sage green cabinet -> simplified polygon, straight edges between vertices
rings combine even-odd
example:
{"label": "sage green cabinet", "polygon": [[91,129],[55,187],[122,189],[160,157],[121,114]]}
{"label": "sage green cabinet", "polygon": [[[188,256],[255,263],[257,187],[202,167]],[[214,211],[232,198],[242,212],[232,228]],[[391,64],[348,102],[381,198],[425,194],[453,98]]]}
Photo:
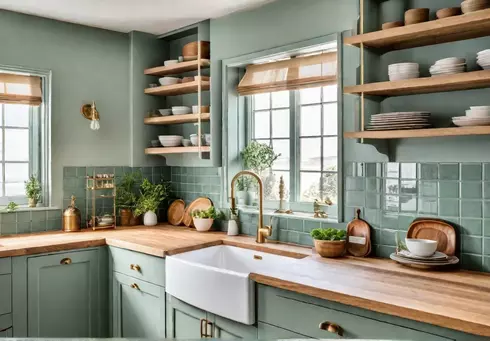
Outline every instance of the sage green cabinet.
{"label": "sage green cabinet", "polygon": [[12,323],[12,319],[11,314],[3,314],[5,315],[0,315],[0,338],[8,337],[12,337],[12,330],[13,332]]}
{"label": "sage green cabinet", "polygon": [[212,314],[208,313],[208,319],[212,324],[212,328],[213,332],[212,337],[220,339],[251,339],[249,340],[257,339],[257,328],[253,325],[247,325],[234,321]]}
{"label": "sage green cabinet", "polygon": [[261,322],[258,322],[258,340],[264,340],[295,339],[304,339],[309,337],[303,335],[281,328]]}
{"label": "sage green cabinet", "polygon": [[13,258],[13,333],[15,337],[58,337],[63,338],[70,337],[74,338],[103,337],[107,336],[108,307],[107,262],[106,250],[101,248],[34,256],[18,257]]}
{"label": "sage green cabinet", "polygon": [[113,275],[113,320],[113,337],[128,338],[146,338],[161,339],[165,338],[165,288],[136,279],[126,275],[115,272]]}

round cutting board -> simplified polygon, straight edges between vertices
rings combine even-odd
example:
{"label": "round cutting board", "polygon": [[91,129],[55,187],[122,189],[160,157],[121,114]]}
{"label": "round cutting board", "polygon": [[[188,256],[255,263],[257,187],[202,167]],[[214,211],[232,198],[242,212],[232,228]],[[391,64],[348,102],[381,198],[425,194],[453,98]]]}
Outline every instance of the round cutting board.
{"label": "round cutting board", "polygon": [[190,227],[193,225],[193,221],[191,215],[192,212],[196,210],[206,210],[210,208],[213,204],[211,200],[209,198],[205,197],[199,197],[189,204],[189,205],[186,209],[184,215],[183,222],[186,226]]}
{"label": "round cutting board", "polygon": [[169,207],[167,213],[167,218],[169,223],[175,226],[181,225],[184,218],[185,208],[185,203],[183,200],[179,199],[172,202],[172,203]]}
{"label": "round cutting board", "polygon": [[449,256],[454,256],[456,252],[457,237],[454,227],[444,221],[435,219],[418,219],[410,224],[407,234],[407,238],[436,240],[438,242],[437,251],[441,252]]}

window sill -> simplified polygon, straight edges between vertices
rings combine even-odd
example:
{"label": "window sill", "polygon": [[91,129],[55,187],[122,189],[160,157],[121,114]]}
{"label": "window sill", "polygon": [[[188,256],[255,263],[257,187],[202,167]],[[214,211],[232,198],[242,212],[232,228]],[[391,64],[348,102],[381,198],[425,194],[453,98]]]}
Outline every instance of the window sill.
{"label": "window sill", "polygon": [[[270,216],[287,218],[294,219],[298,219],[315,221],[327,223],[340,223],[336,217],[322,218],[314,218],[313,213],[305,212],[295,212],[291,214],[275,213],[275,210],[268,209],[264,209],[263,214]],[[258,214],[259,210],[255,207],[245,206],[238,206],[238,210],[247,213]]]}
{"label": "window sill", "polygon": [[10,212],[6,210],[6,206],[4,206],[0,207],[0,214],[3,213],[8,213],[36,211],[43,211],[60,210],[60,208],[58,207],[30,207],[22,205],[19,205],[14,211]]}

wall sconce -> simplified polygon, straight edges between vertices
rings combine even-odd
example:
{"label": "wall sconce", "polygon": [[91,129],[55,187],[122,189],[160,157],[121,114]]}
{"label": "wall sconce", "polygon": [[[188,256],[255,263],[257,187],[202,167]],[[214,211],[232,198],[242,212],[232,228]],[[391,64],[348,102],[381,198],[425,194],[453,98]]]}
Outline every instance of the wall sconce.
{"label": "wall sconce", "polygon": [[100,118],[98,110],[97,112],[95,101],[93,101],[92,104],[88,104],[82,105],[81,110],[80,110],[82,115],[87,119],[91,121],[90,126],[91,129],[95,131],[100,129],[100,125],[99,120]]}

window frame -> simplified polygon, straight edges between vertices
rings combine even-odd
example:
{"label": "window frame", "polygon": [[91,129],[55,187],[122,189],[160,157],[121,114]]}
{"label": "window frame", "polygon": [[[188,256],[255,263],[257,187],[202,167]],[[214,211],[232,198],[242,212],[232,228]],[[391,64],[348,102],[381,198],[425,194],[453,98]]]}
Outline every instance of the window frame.
{"label": "window frame", "polygon": [[[30,120],[29,129],[29,174],[36,174],[42,186],[41,199],[38,203],[38,206],[50,207],[52,203],[51,162],[51,134],[52,72],[47,70],[19,67],[0,64],[0,69],[2,72],[25,75],[37,76],[41,78],[42,94],[42,103],[35,109],[31,107],[29,111]],[[0,196],[0,206],[7,205],[11,200],[20,205],[26,205],[28,201],[26,196]],[[38,110],[37,119],[34,119],[34,110]],[[2,177],[2,182],[5,177],[4,171]],[[4,142],[5,137],[3,133],[2,140]],[[1,161],[3,167],[5,161]],[[9,163],[19,163],[17,162],[6,162]],[[5,116],[3,111],[3,121]],[[4,130],[3,125],[0,129]],[[4,149],[1,153],[5,153]]]}

